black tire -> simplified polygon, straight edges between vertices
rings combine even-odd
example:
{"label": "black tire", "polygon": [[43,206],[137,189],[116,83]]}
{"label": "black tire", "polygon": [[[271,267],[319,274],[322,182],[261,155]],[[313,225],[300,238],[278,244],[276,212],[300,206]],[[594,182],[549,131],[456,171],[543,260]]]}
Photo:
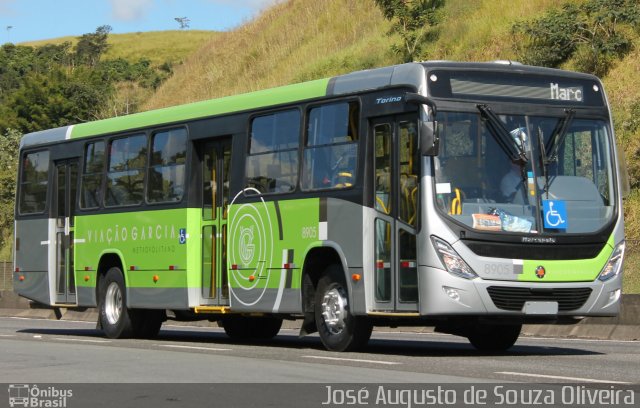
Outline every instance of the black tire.
{"label": "black tire", "polygon": [[520,334],[522,326],[521,324],[503,325],[479,324],[471,328],[468,336],[470,342],[477,350],[485,352],[503,352],[509,349],[515,344]]}
{"label": "black tire", "polygon": [[355,316],[351,313],[348,301],[348,292],[342,267],[338,265],[329,265],[318,283],[315,293],[315,319],[320,338],[326,349],[332,351],[355,351],[365,346],[371,336],[372,326],[370,320],[366,317]]}
{"label": "black tire", "polygon": [[144,339],[151,339],[157,337],[163,323],[166,319],[166,314],[165,310],[149,310],[138,309],[134,310],[129,310],[132,321],[134,337]]}
{"label": "black tire", "polygon": [[117,267],[111,267],[100,281],[99,288],[99,323],[105,335],[109,338],[130,338],[134,336],[134,329],[132,321],[132,316],[129,309],[127,308],[125,284],[121,270]]}
{"label": "black tire", "polygon": [[242,341],[253,340],[267,340],[271,339],[277,335],[282,325],[282,319],[275,317],[247,317],[239,316],[227,316],[223,318],[221,322],[226,334],[232,339]]}

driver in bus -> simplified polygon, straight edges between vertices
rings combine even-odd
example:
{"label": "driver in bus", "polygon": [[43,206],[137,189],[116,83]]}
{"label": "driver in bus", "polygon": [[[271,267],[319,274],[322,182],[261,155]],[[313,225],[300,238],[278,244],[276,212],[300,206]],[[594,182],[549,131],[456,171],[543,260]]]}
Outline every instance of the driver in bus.
{"label": "driver in bus", "polygon": [[[511,162],[509,170],[502,178],[500,184],[500,191],[505,202],[512,203],[526,203],[527,199],[526,190],[523,179],[522,168],[520,164]],[[525,152],[527,148],[526,146],[527,136],[523,128],[518,128],[511,131],[510,133],[518,146],[522,147]]]}

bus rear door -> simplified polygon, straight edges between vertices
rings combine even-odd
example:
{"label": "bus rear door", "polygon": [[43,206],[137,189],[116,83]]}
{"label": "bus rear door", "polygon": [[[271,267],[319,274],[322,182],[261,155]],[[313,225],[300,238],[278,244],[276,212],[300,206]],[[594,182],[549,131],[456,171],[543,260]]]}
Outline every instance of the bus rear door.
{"label": "bus rear door", "polygon": [[222,139],[205,143],[202,147],[203,212],[202,217],[202,304],[209,305],[224,306],[229,305],[229,290],[227,268],[227,235],[231,149],[231,139]]}
{"label": "bus rear door", "polygon": [[74,266],[74,220],[76,200],[78,165],[78,159],[56,161],[55,166],[55,192],[53,196],[53,202],[56,219],[55,226],[55,237],[51,242],[55,249],[55,279],[51,280],[55,286],[56,304],[76,304],[76,290]]}

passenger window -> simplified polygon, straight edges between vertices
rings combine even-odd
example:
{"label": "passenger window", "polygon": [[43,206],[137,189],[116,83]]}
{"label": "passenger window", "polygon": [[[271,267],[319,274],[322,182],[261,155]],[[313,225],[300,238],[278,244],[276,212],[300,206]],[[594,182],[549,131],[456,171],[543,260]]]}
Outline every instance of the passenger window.
{"label": "passenger window", "polygon": [[147,148],[147,140],[145,135],[136,135],[128,137],[113,140],[110,145],[110,151],[107,175],[107,181],[105,203],[107,207],[135,205],[141,204],[143,200],[144,182],[144,173],[146,164]]}
{"label": "passenger window", "polygon": [[186,129],[180,128],[161,132],[154,134],[152,138],[152,149],[151,160],[149,168],[149,176],[147,198],[149,203],[176,202],[181,201],[184,193],[185,185],[185,172],[187,137]]}
{"label": "passenger window", "polygon": [[102,182],[102,178],[104,170],[105,158],[105,144],[102,140],[97,142],[86,144],[84,158],[82,178],[81,179],[81,187],[80,208],[87,209],[98,208],[101,202]]}
{"label": "passenger window", "polygon": [[356,180],[359,114],[358,104],[354,102],[348,103],[340,102],[312,108],[309,113],[304,153],[302,189],[311,190],[335,188],[345,188],[353,186]]}
{"label": "passenger window", "polygon": [[403,221],[415,227],[417,226],[417,203],[419,195],[419,178],[420,158],[418,148],[418,136],[416,124],[412,122],[402,122],[398,124],[399,138],[399,156],[400,172],[399,195],[400,199],[399,214],[399,218]]}
{"label": "passenger window", "polygon": [[383,124],[375,126],[375,165],[376,189],[375,206],[376,210],[380,211],[388,215],[391,213],[391,204],[393,200],[391,196],[392,192],[391,184],[392,178],[391,174],[392,170],[391,163],[391,152],[392,132],[390,124]]}
{"label": "passenger window", "polygon": [[20,179],[20,201],[19,208],[21,214],[32,214],[43,213],[46,208],[46,203],[48,183],[49,155],[49,151],[42,151],[26,154],[24,157]]}
{"label": "passenger window", "polygon": [[295,190],[297,182],[298,166],[298,151],[300,131],[300,112],[296,110],[290,110],[254,118],[251,124],[250,146],[246,164],[246,186],[255,189],[260,193],[283,193]]}

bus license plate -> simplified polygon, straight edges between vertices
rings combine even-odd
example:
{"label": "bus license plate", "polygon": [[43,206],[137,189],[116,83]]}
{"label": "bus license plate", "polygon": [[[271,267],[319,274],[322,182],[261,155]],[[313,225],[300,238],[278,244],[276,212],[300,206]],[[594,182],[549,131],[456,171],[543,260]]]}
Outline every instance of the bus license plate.
{"label": "bus license plate", "polygon": [[558,302],[547,302],[531,301],[527,301],[524,306],[523,309],[524,314],[531,315],[556,315],[558,312]]}

